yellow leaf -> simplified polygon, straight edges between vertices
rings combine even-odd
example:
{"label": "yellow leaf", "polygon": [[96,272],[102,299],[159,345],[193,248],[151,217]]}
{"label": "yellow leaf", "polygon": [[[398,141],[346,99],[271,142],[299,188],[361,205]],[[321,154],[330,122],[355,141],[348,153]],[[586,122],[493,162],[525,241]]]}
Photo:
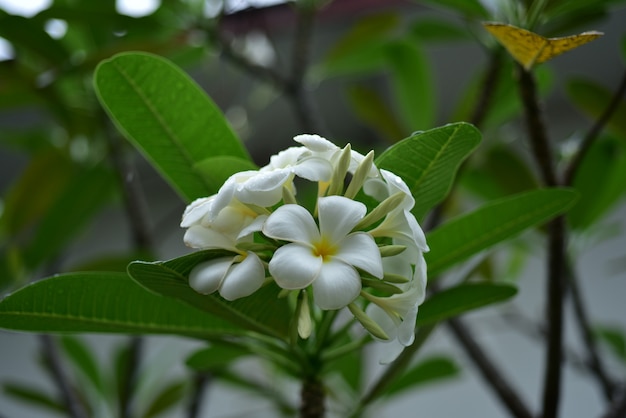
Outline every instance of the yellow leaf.
{"label": "yellow leaf", "polygon": [[508,51],[513,57],[517,61],[528,71],[533,65],[541,63],[561,54],[591,41],[603,35],[603,33],[595,31],[584,32],[580,34],[571,36],[552,38],[547,38],[527,30],[507,24],[488,22],[482,24]]}

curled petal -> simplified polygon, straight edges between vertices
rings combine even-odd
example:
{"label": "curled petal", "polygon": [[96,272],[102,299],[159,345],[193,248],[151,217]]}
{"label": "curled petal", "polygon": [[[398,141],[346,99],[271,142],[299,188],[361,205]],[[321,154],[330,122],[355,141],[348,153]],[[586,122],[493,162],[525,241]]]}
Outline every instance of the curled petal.
{"label": "curled petal", "polygon": [[282,189],[283,185],[291,180],[292,175],[290,171],[286,169],[279,169],[270,171],[258,172],[237,187],[235,195],[241,202],[246,203],[253,204],[264,207],[269,207],[279,202],[282,196]]}
{"label": "curled petal", "polygon": [[337,150],[339,148],[334,144],[321,136],[314,134],[302,134],[294,137],[295,141],[303,145],[310,150],[316,152],[324,152]]}
{"label": "curled petal", "polygon": [[373,238],[369,234],[358,232],[349,235],[342,240],[339,245],[339,250],[335,257],[346,263],[361,269],[371,274],[375,277],[379,278],[383,278],[383,267],[380,252]]}
{"label": "curled petal", "polygon": [[312,216],[305,208],[294,204],[289,204],[280,207],[270,215],[263,226],[262,232],[267,236],[276,239],[302,243],[308,245],[313,242],[319,241],[320,237],[318,229]]}
{"label": "curled petal", "polygon": [[210,294],[218,290],[233,261],[233,257],[221,257],[219,258],[200,263],[193,268],[190,273],[188,279],[190,287],[199,293],[204,294]]}
{"label": "curled petal", "polygon": [[334,259],[323,263],[319,275],[313,283],[313,287],[315,303],[322,309],[329,310],[341,309],[355,300],[359,295],[361,288],[361,280],[359,274],[353,267],[337,259]]}
{"label": "curled petal", "polygon": [[291,147],[281,151],[277,154],[270,157],[270,163],[259,170],[264,171],[273,170],[277,169],[284,168],[297,164],[299,158],[305,153],[309,152],[307,148],[303,147]]}
{"label": "curled petal", "polygon": [[310,247],[295,243],[293,244],[288,244],[276,250],[269,264],[269,270],[278,285],[282,288],[291,290],[304,288],[311,284],[317,277],[322,266],[322,258],[314,255]]}
{"label": "curled petal", "polygon": [[265,271],[262,262],[255,253],[248,252],[245,259],[239,263],[233,264],[223,281],[220,287],[219,292],[221,296],[230,301],[243,297],[251,295],[263,285],[265,277]]}
{"label": "curled petal", "polygon": [[330,196],[318,198],[318,204],[320,227],[321,235],[328,238],[332,242],[337,242],[344,238],[358,223],[365,215],[367,211],[366,206],[360,202],[356,201],[340,196]]}
{"label": "curled petal", "polygon": [[186,208],[183,214],[180,226],[186,228],[196,223],[199,223],[209,212],[210,206],[210,202],[214,199],[214,195],[210,197],[198,198],[189,204]]}
{"label": "curled petal", "polygon": [[234,249],[235,243],[232,239],[221,233],[213,229],[207,228],[200,225],[193,225],[187,229],[183,238],[186,245],[192,248],[204,249],[213,248]]}
{"label": "curled petal", "polygon": [[237,240],[242,239],[248,236],[254,232],[261,231],[265,222],[268,217],[267,215],[258,215],[250,224],[243,228],[241,230],[237,237]]}
{"label": "curled petal", "polygon": [[312,181],[329,181],[332,175],[332,167],[328,161],[321,158],[313,157],[309,157],[304,159],[292,168],[292,172],[299,177]]}

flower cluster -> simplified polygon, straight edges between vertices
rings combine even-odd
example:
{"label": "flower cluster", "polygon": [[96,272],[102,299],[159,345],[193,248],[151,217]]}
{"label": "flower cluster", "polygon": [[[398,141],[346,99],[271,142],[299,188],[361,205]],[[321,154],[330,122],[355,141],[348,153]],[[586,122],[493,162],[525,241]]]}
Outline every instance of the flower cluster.
{"label": "flower cluster", "polygon": [[[319,136],[305,134],[294,138],[301,146],[291,147],[271,157],[269,164],[257,170],[240,172],[231,176],[215,195],[192,202],[185,210],[181,224],[186,230],[184,241],[189,247],[201,249],[225,249],[233,254],[198,264],[190,273],[189,285],[202,294],[217,292],[229,301],[250,295],[271,280],[285,291],[306,292],[320,310],[336,310],[348,307],[358,321],[377,339],[390,343],[389,362],[405,347],[412,343],[418,306],[423,301],[426,283],[426,266],[423,255],[428,249],[423,231],[410,211],[415,202],[408,187],[399,176],[375,166],[372,152],[365,156],[351,149],[350,144],[342,148]],[[311,211],[298,203],[294,181],[297,177],[317,184],[317,201]],[[300,315],[299,333],[303,339],[311,333],[308,309],[306,316]],[[374,203],[369,211],[366,204],[356,199]]]}

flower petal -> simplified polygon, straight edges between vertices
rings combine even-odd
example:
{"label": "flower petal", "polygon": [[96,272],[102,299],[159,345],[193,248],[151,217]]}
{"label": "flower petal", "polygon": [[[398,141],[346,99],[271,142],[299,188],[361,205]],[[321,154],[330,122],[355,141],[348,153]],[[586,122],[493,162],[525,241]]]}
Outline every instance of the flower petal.
{"label": "flower petal", "polygon": [[338,244],[339,249],[337,253],[334,257],[344,262],[366,271],[375,277],[382,278],[384,274],[381,255],[379,250],[373,238],[365,232],[357,232],[349,235],[342,240]]}
{"label": "flower petal", "polygon": [[269,263],[269,270],[278,285],[284,289],[303,289],[312,283],[317,277],[320,271],[322,264],[322,258],[314,255],[311,248],[295,243],[278,248]]}
{"label": "flower petal", "polygon": [[334,259],[323,263],[319,274],[313,283],[314,298],[315,302],[321,309],[330,310],[340,309],[346,306],[357,298],[361,290],[361,280],[357,271],[351,266],[337,259]]}
{"label": "flower petal", "polygon": [[235,192],[235,196],[243,203],[253,204],[264,207],[269,207],[279,202],[282,196],[282,186],[289,181],[292,175],[289,169],[276,169],[276,170],[257,172],[243,183],[238,186]]}
{"label": "flower petal", "polygon": [[367,211],[366,207],[363,203],[352,200],[342,196],[330,196],[318,198],[318,209],[321,235],[333,243],[337,243],[343,239],[365,215]]}
{"label": "flower petal", "polygon": [[220,295],[227,300],[231,301],[243,297],[251,295],[263,285],[265,277],[265,271],[262,262],[255,253],[248,252],[246,258],[241,262],[233,265],[226,275],[219,289]]}
{"label": "flower petal", "polygon": [[189,204],[186,208],[183,214],[180,226],[186,228],[196,223],[199,223],[208,213],[210,209],[210,202],[215,199],[215,195],[210,197],[198,198]]}
{"label": "flower petal", "polygon": [[199,293],[204,294],[209,294],[215,292],[221,284],[228,270],[233,262],[233,257],[222,257],[215,259],[197,264],[191,271],[188,278],[189,286]]}
{"label": "flower petal", "polygon": [[313,157],[309,157],[302,160],[292,168],[292,172],[299,177],[312,181],[329,181],[332,175],[332,167],[328,161],[321,158]]}
{"label": "flower petal", "polygon": [[192,248],[204,249],[213,248],[234,249],[235,243],[232,239],[221,233],[212,229],[204,227],[200,225],[193,225],[187,229],[183,238],[186,245]]}
{"label": "flower petal", "polygon": [[267,236],[276,239],[296,242],[309,245],[313,242],[319,241],[320,238],[318,229],[312,216],[306,209],[298,205],[293,204],[289,204],[280,207],[270,215],[263,226],[262,232]]}
{"label": "flower petal", "polygon": [[314,134],[302,134],[294,137],[294,141],[295,141],[303,145],[310,150],[316,152],[324,152],[337,150],[339,147],[326,139],[318,135]]}

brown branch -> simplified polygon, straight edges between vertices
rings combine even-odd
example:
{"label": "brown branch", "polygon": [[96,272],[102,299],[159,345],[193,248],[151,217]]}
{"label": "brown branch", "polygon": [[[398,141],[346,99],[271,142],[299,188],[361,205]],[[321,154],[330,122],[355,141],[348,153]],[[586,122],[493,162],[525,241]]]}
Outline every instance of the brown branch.
{"label": "brown branch", "polygon": [[582,141],[580,147],[568,166],[565,171],[563,184],[567,186],[571,186],[579,167],[592,144],[596,139],[614,114],[618,107],[622,98],[626,93],[626,71],[625,71],[619,86],[604,111],[592,126]]}
{"label": "brown branch", "polygon": [[453,318],[447,322],[452,334],[462,346],[469,357],[477,367],[483,377],[485,382],[493,391],[506,409],[516,418],[532,418],[533,414],[528,410],[525,404],[506,379],[501,371],[497,369],[493,362],[472,336],[467,325],[459,318]]}
{"label": "brown branch", "polygon": [[[548,251],[546,312],[548,317],[548,332],[543,397],[543,418],[557,417],[559,405],[561,390],[563,324],[563,296],[564,288],[565,236],[566,225],[564,217],[560,216],[548,223]],[[533,75],[518,64],[518,86],[524,109],[525,119],[528,131],[530,143],[534,158],[538,166],[543,182],[546,186],[553,187],[558,184],[556,176],[552,154],[540,108],[536,85]]]}
{"label": "brown branch", "polygon": [[325,389],[322,382],[316,377],[305,378],[303,382],[301,390],[301,397],[300,418],[323,418],[325,414],[325,405],[324,401],[325,397]]}

